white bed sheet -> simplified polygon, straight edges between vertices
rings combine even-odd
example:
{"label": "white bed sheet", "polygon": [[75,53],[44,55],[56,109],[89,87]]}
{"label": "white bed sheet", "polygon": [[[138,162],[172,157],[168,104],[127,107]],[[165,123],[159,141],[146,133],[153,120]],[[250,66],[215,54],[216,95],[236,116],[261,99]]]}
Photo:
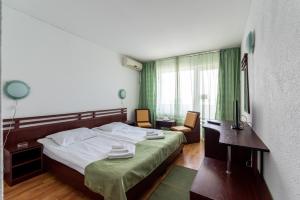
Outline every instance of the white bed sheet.
{"label": "white bed sheet", "polygon": [[122,123],[116,124],[118,123],[111,123],[112,131],[104,131],[100,129],[100,127],[93,128],[92,130],[96,131],[99,135],[103,135],[111,138],[116,139],[127,142],[130,142],[135,144],[142,141],[146,139],[147,132],[154,132],[159,134],[163,134],[163,131],[161,130],[145,128],[136,127],[127,125]]}
{"label": "white bed sheet", "polygon": [[52,139],[46,138],[39,139],[38,142],[43,144],[44,148],[43,153],[49,157],[83,174],[84,174],[84,170],[86,166],[95,161],[100,160],[107,158],[107,154],[111,151],[112,145],[124,145],[129,151],[131,153],[135,154],[135,144],[127,141],[122,140],[118,140],[115,138],[107,136],[103,133],[98,132],[99,136],[95,137],[79,142],[72,144],[68,146],[60,146],[55,143]]}
{"label": "white bed sheet", "polygon": [[108,138],[117,139],[121,141],[128,142],[135,144],[144,140],[145,140],[146,132],[138,131],[121,131],[121,130],[109,132],[103,131],[96,128],[92,129],[97,132],[99,136],[108,137]]}

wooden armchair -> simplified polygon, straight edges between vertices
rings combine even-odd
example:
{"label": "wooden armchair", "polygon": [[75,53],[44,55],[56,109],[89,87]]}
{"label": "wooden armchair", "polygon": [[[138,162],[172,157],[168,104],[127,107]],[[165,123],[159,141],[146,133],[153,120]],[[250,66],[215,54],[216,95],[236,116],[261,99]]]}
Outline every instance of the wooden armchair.
{"label": "wooden armchair", "polygon": [[177,126],[171,127],[171,130],[175,131],[179,131],[183,132],[187,140],[187,143],[193,143],[200,142],[200,114],[199,112],[189,111],[188,111],[186,116],[185,121],[183,126]]}
{"label": "wooden armchair", "polygon": [[135,110],[136,124],[137,126],[143,128],[150,128],[152,127],[150,114],[150,110],[148,109],[137,109]]}

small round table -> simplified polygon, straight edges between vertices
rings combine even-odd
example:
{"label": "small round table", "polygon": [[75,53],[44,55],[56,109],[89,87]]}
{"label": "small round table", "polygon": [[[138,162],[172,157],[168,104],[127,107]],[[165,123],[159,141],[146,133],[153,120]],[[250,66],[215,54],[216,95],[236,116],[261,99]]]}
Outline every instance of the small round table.
{"label": "small round table", "polygon": [[176,126],[176,121],[174,120],[169,120],[157,119],[156,122],[156,129],[169,129],[173,126]]}

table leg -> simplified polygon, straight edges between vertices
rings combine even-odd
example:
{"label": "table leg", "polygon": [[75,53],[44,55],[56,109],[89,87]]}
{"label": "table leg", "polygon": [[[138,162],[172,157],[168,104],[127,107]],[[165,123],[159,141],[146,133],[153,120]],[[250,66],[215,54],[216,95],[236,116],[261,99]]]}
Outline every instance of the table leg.
{"label": "table leg", "polygon": [[251,162],[250,167],[253,168],[253,159],[254,153],[253,155],[253,150],[251,148]]}
{"label": "table leg", "polygon": [[263,163],[263,151],[260,151],[260,173],[263,178],[263,166],[264,168]]}
{"label": "table leg", "polygon": [[226,174],[230,175],[231,173],[231,146],[227,146],[227,165]]}

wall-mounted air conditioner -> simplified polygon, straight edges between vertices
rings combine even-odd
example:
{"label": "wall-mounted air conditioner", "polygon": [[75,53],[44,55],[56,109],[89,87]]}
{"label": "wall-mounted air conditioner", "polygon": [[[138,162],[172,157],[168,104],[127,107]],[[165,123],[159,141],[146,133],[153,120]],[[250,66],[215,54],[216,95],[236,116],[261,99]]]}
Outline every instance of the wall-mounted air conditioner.
{"label": "wall-mounted air conditioner", "polygon": [[141,71],[142,69],[142,63],[139,62],[135,60],[125,56],[123,56],[122,61],[123,66],[128,67],[132,69],[134,69],[138,71]]}

